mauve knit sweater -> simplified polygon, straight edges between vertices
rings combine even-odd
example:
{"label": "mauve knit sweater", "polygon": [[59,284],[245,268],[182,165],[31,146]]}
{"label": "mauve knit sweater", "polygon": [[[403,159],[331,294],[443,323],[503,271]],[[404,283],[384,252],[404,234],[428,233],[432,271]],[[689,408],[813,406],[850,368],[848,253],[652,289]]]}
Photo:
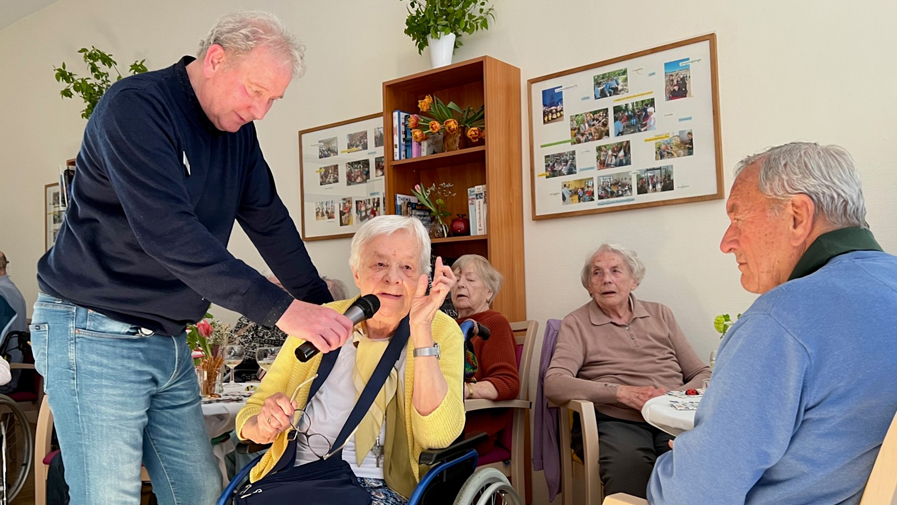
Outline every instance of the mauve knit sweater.
{"label": "mauve knit sweater", "polygon": [[617,401],[616,392],[619,385],[661,387],[669,391],[701,387],[703,379],[711,377],[709,367],[700,360],[685,337],[668,307],[659,303],[639,301],[632,295],[633,317],[628,326],[616,324],[591,300],[564,318],[553,357],[544,379],[545,396],[556,404],[563,404],[577,398],[592,401],[598,411],[609,416],[630,421],[645,422],[641,413]]}
{"label": "mauve knit sweater", "polygon": [[[469,318],[489,328],[491,335],[486,341],[477,336],[472,341],[479,366],[475,378],[476,382],[490,382],[498,392],[497,402],[517,398],[520,384],[516,361],[516,343],[509,322],[499,312],[489,310],[456,320],[460,323]],[[465,433],[476,433],[485,432],[489,437],[489,441],[479,446],[478,451],[482,452],[490,450],[497,437],[498,432],[505,427],[513,412],[508,409],[491,409],[482,411],[468,413],[466,418]]]}

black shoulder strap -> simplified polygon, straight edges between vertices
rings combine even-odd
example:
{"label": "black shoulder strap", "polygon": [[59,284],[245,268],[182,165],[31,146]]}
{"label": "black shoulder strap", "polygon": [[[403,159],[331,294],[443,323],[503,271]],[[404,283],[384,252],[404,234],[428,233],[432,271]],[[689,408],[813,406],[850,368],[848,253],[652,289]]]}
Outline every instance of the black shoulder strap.
{"label": "black shoulder strap", "polygon": [[[400,357],[410,336],[409,316],[406,316],[400,323],[371,377],[360,396],[332,447],[337,448],[341,447],[359,424],[369,409],[386,380],[391,370]],[[306,406],[310,403],[312,398],[323,384],[331,372],[341,349],[339,348],[324,355],[317,371],[317,377],[313,382],[307,399]],[[288,436],[289,443],[280,459],[272,470],[272,474],[295,465],[296,439]],[[341,454],[336,453],[332,455],[341,458]]]}
{"label": "black shoulder strap", "polygon": [[409,317],[407,316],[401,320],[382,357],[361,394],[336,440],[333,445],[334,448],[341,447],[349,437],[366,414],[401,355],[410,335]]}

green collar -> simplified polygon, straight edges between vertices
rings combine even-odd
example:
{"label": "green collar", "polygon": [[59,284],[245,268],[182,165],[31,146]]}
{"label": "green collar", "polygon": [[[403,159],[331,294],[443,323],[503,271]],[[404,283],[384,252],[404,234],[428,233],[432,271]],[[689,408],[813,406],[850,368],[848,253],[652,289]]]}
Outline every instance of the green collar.
{"label": "green collar", "polygon": [[819,236],[806,251],[793,270],[788,280],[792,280],[810,275],[823,266],[830,260],[836,256],[850,252],[867,250],[882,251],[870,230],[857,227],[849,227],[832,231]]}

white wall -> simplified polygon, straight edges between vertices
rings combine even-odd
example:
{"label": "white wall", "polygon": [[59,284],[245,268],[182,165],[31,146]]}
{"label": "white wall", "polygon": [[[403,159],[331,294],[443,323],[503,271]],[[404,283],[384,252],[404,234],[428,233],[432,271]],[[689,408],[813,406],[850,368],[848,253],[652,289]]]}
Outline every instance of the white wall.
{"label": "white wall", "polygon": [[[723,153],[729,187],[732,166],[743,156],[767,146],[799,139],[841,144],[854,154],[865,184],[870,224],[885,249],[897,250],[895,183],[892,150],[887,148],[892,126],[885,120],[897,116],[893,91],[897,73],[893,64],[897,35],[888,22],[897,16],[895,2],[858,2],[845,9],[843,2],[740,2],[696,1],[658,7],[649,2],[497,0],[497,20],[490,31],[470,37],[456,55],[456,62],[486,53],[522,68],[525,112],[526,79],[709,32],[718,33]],[[56,179],[56,166],[77,152],[85,121],[79,118],[81,102],[60,99],[52,68],[63,61],[80,70],[75,49],[92,45],[113,53],[123,69],[132,60],[146,58],[150,68],[160,68],[191,52],[218,15],[247,5],[236,1],[194,2],[116,2],[109,0],[62,0],[0,31],[0,108],[5,116],[0,132],[0,247],[12,259],[11,274],[29,300],[36,298],[35,263],[43,251],[43,185]],[[723,201],[701,203],[536,222],[526,219],[528,316],[540,321],[562,316],[587,300],[576,276],[586,254],[604,240],[615,240],[638,250],[649,269],[638,295],[670,305],[699,354],[705,357],[718,341],[710,324],[715,313],[743,311],[754,298],[740,288],[734,261],[716,248],[727,223]],[[293,218],[299,220],[297,130],[381,110],[381,81],[426,69],[429,61],[419,56],[402,31],[405,5],[397,1],[307,0],[303,2],[258,1],[251,6],[276,11],[307,45],[308,75],[292,84],[287,95],[258,126],[262,146]],[[322,273],[352,282],[347,265],[348,239],[308,243],[308,248]],[[231,246],[233,253],[259,269],[265,267],[244,234],[237,228]],[[525,216],[529,216],[529,153],[524,146]],[[521,120],[524,143],[528,137],[525,115]]]}

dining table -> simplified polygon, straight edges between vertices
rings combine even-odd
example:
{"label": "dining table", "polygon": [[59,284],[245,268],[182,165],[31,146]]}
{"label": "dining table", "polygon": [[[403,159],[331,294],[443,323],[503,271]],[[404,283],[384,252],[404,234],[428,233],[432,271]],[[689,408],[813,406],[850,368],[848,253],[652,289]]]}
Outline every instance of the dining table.
{"label": "dining table", "polygon": [[648,400],[642,408],[642,415],[646,422],[665,432],[675,436],[694,428],[696,410],[704,394],[688,395],[683,392],[672,391]]}
{"label": "dining table", "polygon": [[244,383],[223,384],[223,391],[218,398],[203,398],[201,406],[206,429],[210,439],[213,443],[212,450],[221,473],[222,487],[226,486],[229,480],[226,464],[226,455],[235,450],[237,440],[232,436],[223,440],[215,441],[234,431],[236,418],[239,412],[245,404],[247,399],[258,384],[258,382],[242,382]]}

